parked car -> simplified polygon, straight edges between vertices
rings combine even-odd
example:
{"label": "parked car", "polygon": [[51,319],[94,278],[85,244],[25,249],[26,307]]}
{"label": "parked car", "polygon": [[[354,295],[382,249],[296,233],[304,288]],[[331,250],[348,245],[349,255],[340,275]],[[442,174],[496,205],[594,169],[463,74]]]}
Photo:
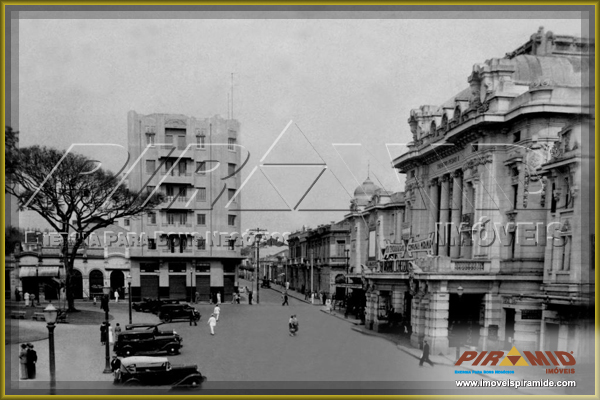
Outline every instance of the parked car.
{"label": "parked car", "polygon": [[177,319],[189,320],[191,315],[195,321],[200,320],[201,316],[199,312],[194,308],[187,304],[171,304],[169,305],[162,305],[159,312],[159,316],[160,320],[167,323]]}
{"label": "parked car", "polygon": [[186,299],[155,299],[145,298],[141,302],[132,304],[132,308],[137,311],[156,313],[158,313],[162,305],[171,304],[178,304],[185,303]]}
{"label": "parked car", "polygon": [[135,386],[147,384],[152,386],[161,385],[170,385],[173,387],[199,387],[207,378],[200,373],[197,365],[172,365],[166,357],[153,357],[135,356],[121,359],[121,364],[118,370],[114,371],[114,379],[113,383],[128,386]]}
{"label": "parked car", "polygon": [[172,335],[165,332],[161,332],[155,327],[154,329],[138,331],[132,330],[123,332],[117,336],[117,340],[114,346],[114,352],[119,356],[129,357],[135,354],[153,354],[165,352],[171,355],[179,354],[183,339],[174,330]]}
{"label": "parked car", "polygon": [[147,331],[152,330],[155,335],[173,335],[177,333],[173,330],[165,330],[159,329],[159,325],[162,325],[162,323],[154,324],[156,323],[138,323],[134,324],[129,324],[125,326],[126,331],[132,331],[130,330],[139,331]]}

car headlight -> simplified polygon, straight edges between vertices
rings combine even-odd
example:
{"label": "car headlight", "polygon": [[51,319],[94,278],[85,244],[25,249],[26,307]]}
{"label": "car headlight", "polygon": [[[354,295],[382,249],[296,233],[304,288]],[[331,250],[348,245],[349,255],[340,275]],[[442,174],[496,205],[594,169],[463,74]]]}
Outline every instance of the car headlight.
{"label": "car headlight", "polygon": [[176,335],[178,333],[175,331],[173,331],[173,334]]}

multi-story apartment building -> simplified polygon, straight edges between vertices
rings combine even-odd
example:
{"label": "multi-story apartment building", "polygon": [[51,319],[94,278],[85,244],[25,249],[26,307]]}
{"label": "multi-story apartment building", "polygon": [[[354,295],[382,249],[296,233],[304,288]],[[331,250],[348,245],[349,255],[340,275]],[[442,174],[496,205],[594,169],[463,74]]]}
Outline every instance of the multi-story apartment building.
{"label": "multi-story apartment building", "polygon": [[130,190],[159,191],[165,195],[165,201],[152,212],[126,222],[134,233],[142,234],[142,246],[131,247],[132,296],[135,300],[143,297],[188,298],[197,291],[201,301],[216,300],[216,293],[220,293],[224,301],[230,300],[236,286],[236,269],[241,259],[239,237],[241,222],[241,196],[237,192],[240,187],[241,152],[239,147],[240,125],[237,120],[226,120],[218,116],[202,119],[176,114],[158,114],[142,115],[130,110],[128,117],[128,147],[132,160],[139,160],[127,178]]}
{"label": "multi-story apartment building", "polygon": [[[516,347],[520,350],[548,350],[549,341],[560,350],[574,350],[569,340],[591,328],[573,328],[575,316],[559,303],[581,303],[583,288],[590,288],[589,274],[591,245],[590,224],[581,222],[588,216],[583,212],[578,214],[570,193],[576,186],[581,192],[581,198],[586,199],[589,190],[580,173],[569,174],[564,171],[577,171],[577,160],[553,161],[551,149],[568,132],[573,132],[569,140],[575,140],[575,130],[569,128],[589,116],[589,54],[594,45],[587,39],[558,35],[540,30],[524,45],[502,58],[494,58],[474,66],[468,78],[469,86],[440,106],[426,105],[412,111],[408,122],[413,136],[407,152],[393,161],[394,167],[407,176],[405,201],[411,227],[404,258],[410,259],[410,270],[405,274],[412,299],[411,319],[413,344],[418,345],[427,337],[434,353],[447,352],[453,346],[471,346],[487,350]],[[560,221],[567,244],[560,249],[547,239],[550,222]],[[560,327],[550,326],[561,315],[569,321]],[[579,347],[577,357],[585,357],[585,347]],[[555,175],[551,180],[541,175]]]}

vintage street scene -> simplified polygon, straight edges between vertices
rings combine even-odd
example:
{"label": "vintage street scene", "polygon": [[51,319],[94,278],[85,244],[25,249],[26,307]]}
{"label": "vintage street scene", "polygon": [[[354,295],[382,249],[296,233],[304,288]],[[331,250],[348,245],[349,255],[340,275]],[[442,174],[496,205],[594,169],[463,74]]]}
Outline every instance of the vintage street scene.
{"label": "vintage street scene", "polygon": [[45,12],[8,6],[7,33],[5,136],[5,394],[30,395],[221,395],[582,395],[595,393],[595,146],[594,24],[584,6],[570,10],[521,11],[488,9],[447,12],[403,8],[337,9],[208,8],[200,6],[121,10],[106,5],[94,10],[63,8]]}

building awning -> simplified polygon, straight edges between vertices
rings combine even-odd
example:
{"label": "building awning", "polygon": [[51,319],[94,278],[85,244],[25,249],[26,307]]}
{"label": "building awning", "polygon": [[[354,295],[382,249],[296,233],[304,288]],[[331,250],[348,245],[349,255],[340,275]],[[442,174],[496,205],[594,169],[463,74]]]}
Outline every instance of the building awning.
{"label": "building awning", "polygon": [[32,277],[59,277],[59,272],[60,266],[21,266],[19,270],[19,278]]}

